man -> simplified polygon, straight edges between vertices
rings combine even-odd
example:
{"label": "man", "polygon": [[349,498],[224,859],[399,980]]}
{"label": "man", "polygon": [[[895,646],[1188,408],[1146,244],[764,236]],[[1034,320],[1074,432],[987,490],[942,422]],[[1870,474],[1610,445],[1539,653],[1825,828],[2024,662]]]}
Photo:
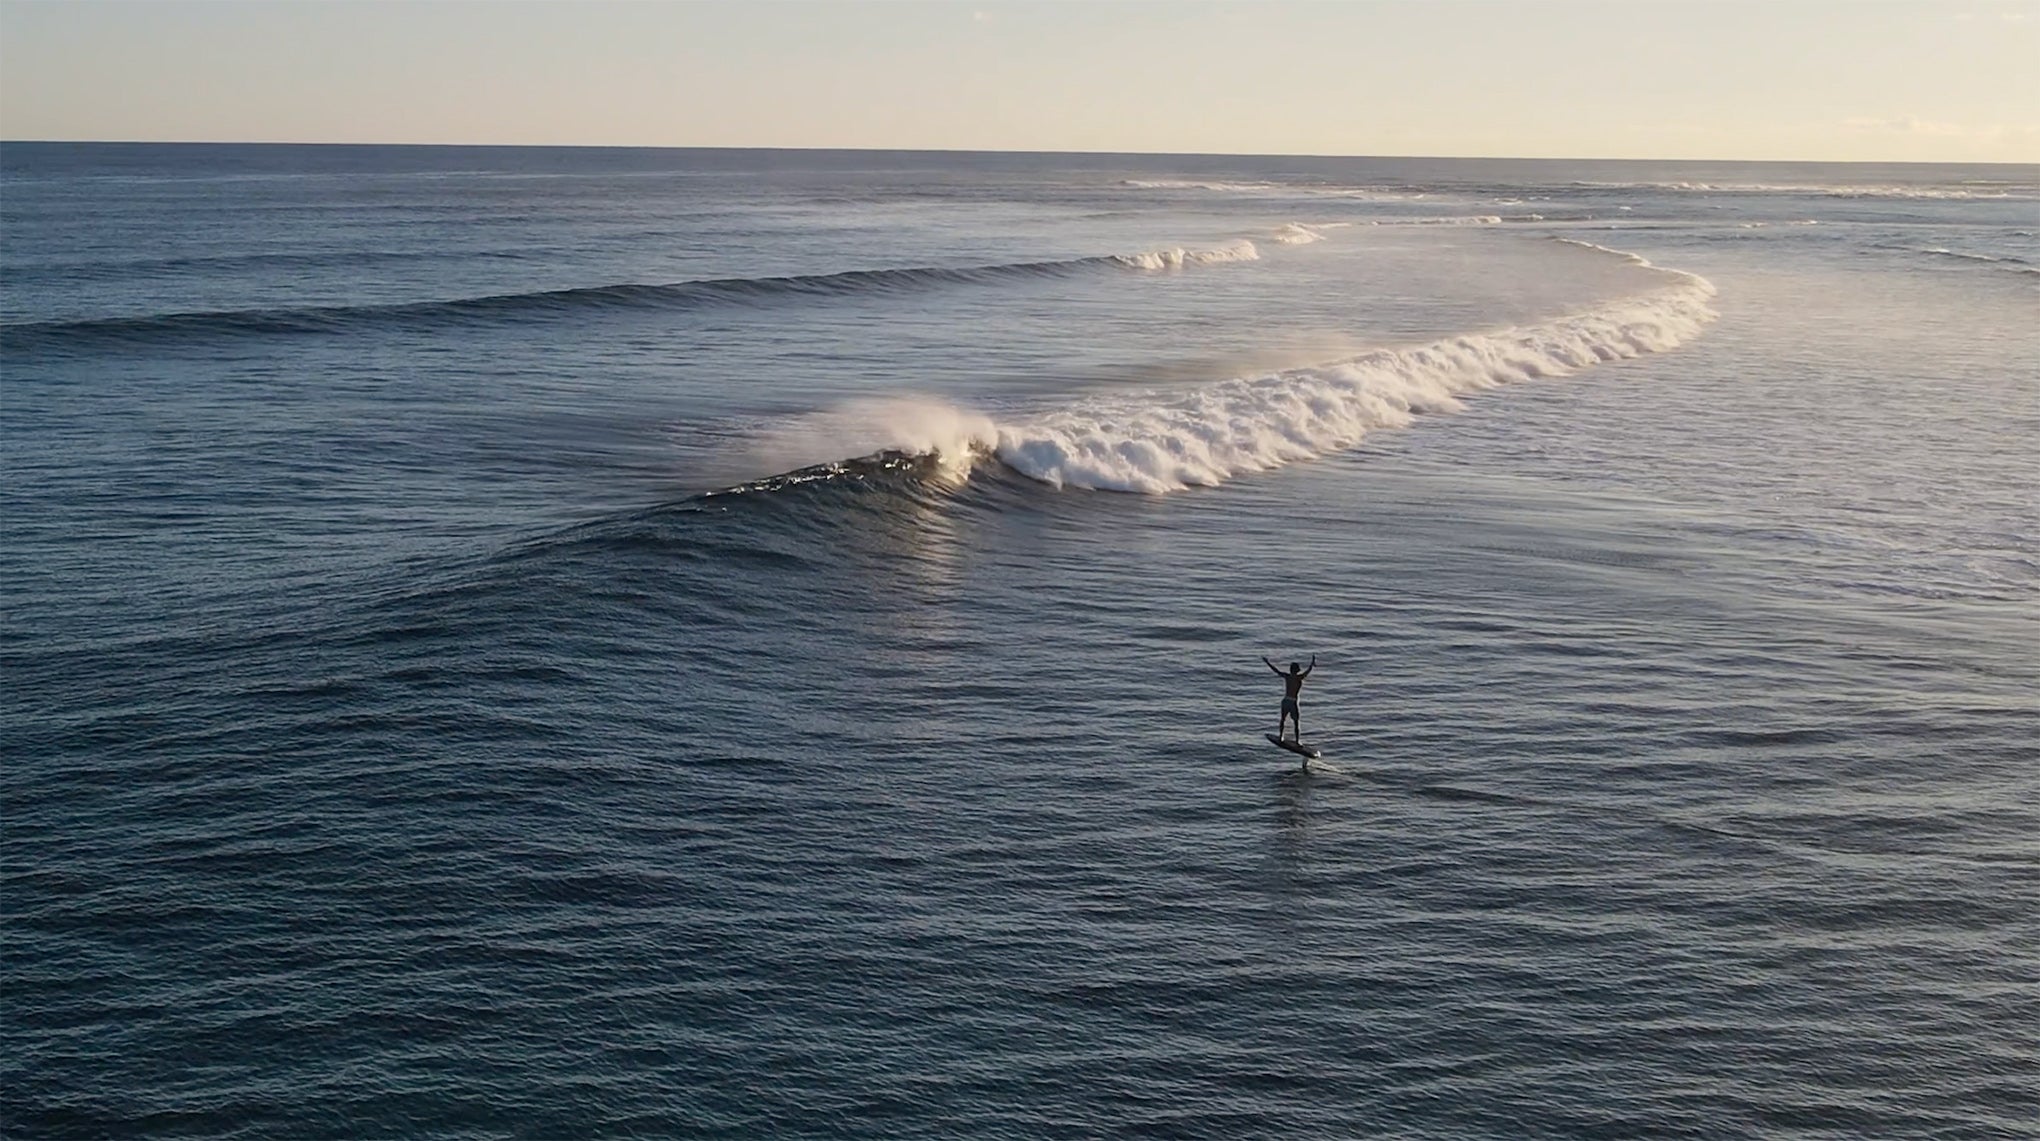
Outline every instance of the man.
{"label": "man", "polygon": [[1300,714],[1298,698],[1303,682],[1315,668],[1315,655],[1312,655],[1310,667],[1306,668],[1293,661],[1289,665],[1289,671],[1285,673],[1264,655],[1263,661],[1285,683],[1285,695],[1282,701],[1277,735],[1280,739],[1284,724],[1290,725],[1294,733],[1289,739],[1300,743]]}

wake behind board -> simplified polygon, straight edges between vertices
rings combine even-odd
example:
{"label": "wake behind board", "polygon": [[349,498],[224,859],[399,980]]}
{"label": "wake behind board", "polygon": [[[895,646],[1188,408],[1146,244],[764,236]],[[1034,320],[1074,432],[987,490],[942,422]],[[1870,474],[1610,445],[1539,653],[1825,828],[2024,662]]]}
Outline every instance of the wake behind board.
{"label": "wake behind board", "polygon": [[1273,734],[1265,734],[1266,738],[1272,743],[1283,749],[1308,759],[1319,759],[1322,754],[1316,747],[1285,739]]}

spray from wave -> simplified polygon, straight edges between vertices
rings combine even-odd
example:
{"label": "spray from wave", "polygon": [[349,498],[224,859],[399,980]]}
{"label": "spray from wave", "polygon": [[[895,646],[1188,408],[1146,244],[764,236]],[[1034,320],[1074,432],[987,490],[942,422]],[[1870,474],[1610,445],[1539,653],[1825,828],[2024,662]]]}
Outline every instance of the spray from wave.
{"label": "spray from wave", "polygon": [[866,457],[896,454],[930,457],[935,471],[946,482],[961,483],[976,461],[989,454],[996,443],[999,429],[989,417],[933,399],[897,395],[856,400],[825,412],[813,414],[766,431],[752,447],[754,464],[773,471],[824,471],[847,456]]}
{"label": "spray from wave", "polygon": [[857,454],[892,452],[936,457],[939,469],[960,482],[975,463],[990,456],[1022,474],[1051,486],[1156,494],[1221,483],[1235,475],[1274,468],[1351,447],[1372,430],[1405,426],[1419,413],[1459,410],[1461,396],[1523,380],[1566,375],[1600,363],[1669,350],[1695,337],[1716,316],[1709,303],[1715,287],[1697,275],[1653,266],[1640,256],[1561,238],[1653,270],[1667,282],[1656,290],[1540,323],[1460,336],[1416,347],[1380,349],[1337,362],[1222,382],[1186,392],[1095,399],[1044,415],[1002,422],[936,401],[915,399],[867,401],[802,421],[771,436],[764,451],[776,462]]}

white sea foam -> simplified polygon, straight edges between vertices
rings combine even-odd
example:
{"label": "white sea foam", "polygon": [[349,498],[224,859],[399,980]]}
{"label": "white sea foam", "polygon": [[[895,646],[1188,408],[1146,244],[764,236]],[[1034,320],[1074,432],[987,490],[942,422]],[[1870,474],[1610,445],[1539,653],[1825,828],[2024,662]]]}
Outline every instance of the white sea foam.
{"label": "white sea foam", "polygon": [[1268,469],[1352,446],[1371,430],[1404,426],[1418,413],[1457,410],[1462,395],[1521,380],[1567,374],[1597,363],[1666,350],[1694,337],[1715,315],[1706,302],[1715,291],[1704,279],[1680,273],[1672,284],[1646,295],[1530,326],[1457,337],[1416,348],[1380,350],[1338,363],[1225,382],[1184,394],[1096,402],[998,429],[997,456],[1013,469],[1052,485],[1152,493],[1215,485],[1238,473]]}
{"label": "white sea foam", "polygon": [[1180,269],[1186,266],[1258,260],[1260,255],[1252,241],[1244,239],[1237,239],[1214,248],[1199,250],[1190,250],[1179,247],[1171,249],[1113,256],[1112,260],[1134,269],[1149,270],[1167,270]]}
{"label": "white sea foam", "polygon": [[760,471],[786,472],[831,463],[845,459],[894,452],[934,457],[942,474],[959,481],[966,476],[977,459],[990,452],[997,440],[997,428],[987,416],[934,399],[911,396],[888,396],[858,400],[769,429],[754,445],[752,461]]}
{"label": "white sea foam", "polygon": [[1326,239],[1321,227],[1292,222],[1282,226],[1273,234],[1273,240],[1280,244],[1291,245],[1307,244],[1321,241]]}
{"label": "white sea foam", "polygon": [[1649,292],[1543,322],[1455,337],[1422,346],[1380,349],[1337,362],[1224,381],[1193,390],[1095,398],[1045,415],[1002,422],[930,399],[867,400],[799,422],[770,439],[765,451],[783,465],[892,450],[937,456],[943,470],[962,478],[976,459],[992,453],[1015,471],[1054,486],[1156,494],[1218,484],[1237,474],[1269,469],[1353,446],[1371,430],[1404,426],[1417,414],[1457,410],[1464,395],[1523,380],[1564,375],[1604,362],[1668,350],[1693,338],[1716,316],[1709,303],[1715,287],[1697,275],[1652,266],[1640,256],[1570,239],[1559,239],[1654,269],[1667,283]]}

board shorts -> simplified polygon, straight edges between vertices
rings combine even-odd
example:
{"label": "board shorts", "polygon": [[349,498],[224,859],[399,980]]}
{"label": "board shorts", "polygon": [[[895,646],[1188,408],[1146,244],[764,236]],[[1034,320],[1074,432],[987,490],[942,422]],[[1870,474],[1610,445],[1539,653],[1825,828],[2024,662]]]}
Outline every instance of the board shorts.
{"label": "board shorts", "polygon": [[1300,715],[1300,711],[1296,699],[1285,697],[1282,701],[1280,709],[1282,713],[1293,715]]}

